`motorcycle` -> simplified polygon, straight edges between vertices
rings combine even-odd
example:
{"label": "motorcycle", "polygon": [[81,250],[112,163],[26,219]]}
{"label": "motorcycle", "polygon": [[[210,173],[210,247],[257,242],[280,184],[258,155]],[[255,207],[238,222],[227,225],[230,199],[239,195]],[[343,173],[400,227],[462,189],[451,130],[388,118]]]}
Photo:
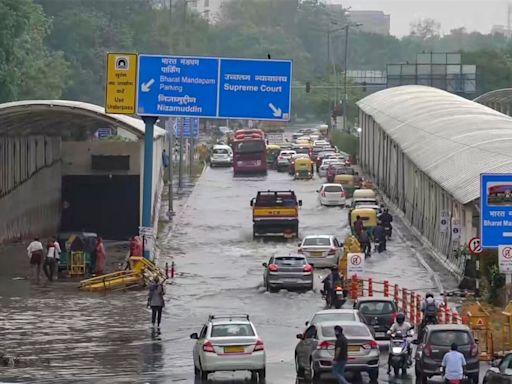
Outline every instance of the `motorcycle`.
{"label": "motorcycle", "polygon": [[384,226],[385,233],[386,237],[388,240],[391,239],[392,233],[392,227],[391,223],[385,223]]}
{"label": "motorcycle", "polygon": [[418,340],[421,340],[423,337],[424,328],[428,325],[433,324],[438,324],[438,322],[437,315],[432,314],[430,315],[426,315],[420,325],[418,331]]}
{"label": "motorcycle", "polygon": [[330,292],[329,291],[321,290],[322,298],[324,298],[326,303],[326,309],[330,309],[334,307],[335,309],[339,309],[345,304],[346,300],[346,293],[343,289],[341,285],[337,284],[335,290]]}
{"label": "motorcycle", "polygon": [[392,367],[395,376],[398,376],[401,369],[403,375],[407,375],[407,370],[410,366],[409,355],[410,343],[408,339],[414,335],[414,333],[411,328],[405,336],[400,332],[395,333],[390,335],[388,373]]}

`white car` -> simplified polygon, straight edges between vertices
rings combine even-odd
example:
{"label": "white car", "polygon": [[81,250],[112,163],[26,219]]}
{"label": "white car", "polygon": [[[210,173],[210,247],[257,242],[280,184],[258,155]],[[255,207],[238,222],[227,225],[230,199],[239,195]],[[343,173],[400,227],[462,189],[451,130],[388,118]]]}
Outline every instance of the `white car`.
{"label": "white car", "polygon": [[341,255],[341,248],[343,244],[339,242],[335,236],[331,235],[311,235],[305,237],[299,245],[299,249],[298,252],[305,255],[309,264],[313,265],[315,268],[320,267],[329,267],[338,266]]}
{"label": "white car", "polygon": [[212,151],[210,158],[210,165],[212,168],[218,166],[231,166],[233,162],[233,153],[232,148],[226,145],[214,145]]}
{"label": "white car", "polygon": [[266,374],[266,358],[263,340],[259,337],[253,324],[249,319],[249,315],[210,315],[199,334],[194,332],[189,338],[196,340],[193,350],[194,370],[196,375],[206,382],[209,374],[219,371],[250,371],[254,380],[257,376],[260,382],[264,381]]}
{"label": "white car", "polygon": [[318,171],[318,175],[321,177],[326,177],[327,175],[327,171],[329,167],[329,165],[334,164],[338,164],[343,165],[345,164],[344,160],[341,160],[337,158],[328,158],[323,160],[321,165],[320,166]]}
{"label": "white car", "polygon": [[282,150],[279,154],[277,158],[277,170],[280,171],[288,169],[290,164],[290,160],[292,156],[296,154],[296,151],[292,150]]}
{"label": "white car", "polygon": [[351,321],[364,322],[360,315],[358,310],[354,309],[329,309],[327,310],[322,310],[315,313],[310,321],[306,322],[306,326],[311,324],[315,324],[324,322],[337,321]]}
{"label": "white car", "polygon": [[331,206],[346,206],[346,194],[341,184],[328,183],[322,185],[320,189],[317,191],[320,205]]}

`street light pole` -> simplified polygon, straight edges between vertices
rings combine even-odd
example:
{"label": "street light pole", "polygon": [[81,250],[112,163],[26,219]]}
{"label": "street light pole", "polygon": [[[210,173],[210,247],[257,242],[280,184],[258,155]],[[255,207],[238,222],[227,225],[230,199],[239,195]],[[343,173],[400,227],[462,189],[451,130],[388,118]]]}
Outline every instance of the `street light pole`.
{"label": "street light pole", "polygon": [[347,83],[348,61],[348,51],[349,33],[350,27],[358,27],[362,25],[361,23],[351,24],[350,23],[343,27],[345,31],[345,39],[344,62],[344,88],[343,111],[343,130],[349,132],[347,121],[348,104]]}

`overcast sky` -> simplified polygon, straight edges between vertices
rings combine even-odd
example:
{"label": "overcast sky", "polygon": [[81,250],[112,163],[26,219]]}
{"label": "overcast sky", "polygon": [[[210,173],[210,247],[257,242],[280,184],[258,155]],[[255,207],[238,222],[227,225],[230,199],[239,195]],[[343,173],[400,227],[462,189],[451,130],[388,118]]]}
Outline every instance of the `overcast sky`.
{"label": "overcast sky", "polygon": [[328,0],[328,2],[342,4],[346,6],[351,6],[353,10],[381,10],[391,15],[391,34],[399,36],[408,35],[410,22],[422,18],[433,18],[441,22],[442,33],[448,33],[452,29],[464,26],[469,31],[479,31],[483,33],[489,33],[493,25],[507,25],[507,4],[510,0]]}

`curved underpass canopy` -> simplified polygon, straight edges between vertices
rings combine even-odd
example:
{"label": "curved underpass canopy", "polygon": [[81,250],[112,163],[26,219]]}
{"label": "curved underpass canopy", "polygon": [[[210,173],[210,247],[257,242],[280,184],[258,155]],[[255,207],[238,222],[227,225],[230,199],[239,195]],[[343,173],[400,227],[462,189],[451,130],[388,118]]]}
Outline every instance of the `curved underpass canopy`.
{"label": "curved underpass canopy", "polygon": [[500,89],[492,91],[486,93],[481,95],[474,99],[475,102],[487,105],[491,103],[512,103],[512,88],[503,88],[505,89]]}
{"label": "curved underpass canopy", "polygon": [[[110,127],[123,129],[135,135],[140,139],[144,137],[145,127],[143,120],[124,115],[106,114],[104,108],[96,105],[78,101],[56,100],[25,100],[0,104],[0,135],[36,135],[40,134],[60,136],[64,138],[69,137],[78,132],[87,132],[91,134],[100,128]],[[165,130],[155,127],[155,138],[165,135]]]}
{"label": "curved underpass canopy", "polygon": [[372,116],[374,120],[402,150],[416,166],[464,205],[480,197],[480,173],[488,172],[509,173],[512,168],[512,118],[485,106],[436,88],[414,85],[386,89],[366,97],[357,103],[359,108],[368,115]]}

